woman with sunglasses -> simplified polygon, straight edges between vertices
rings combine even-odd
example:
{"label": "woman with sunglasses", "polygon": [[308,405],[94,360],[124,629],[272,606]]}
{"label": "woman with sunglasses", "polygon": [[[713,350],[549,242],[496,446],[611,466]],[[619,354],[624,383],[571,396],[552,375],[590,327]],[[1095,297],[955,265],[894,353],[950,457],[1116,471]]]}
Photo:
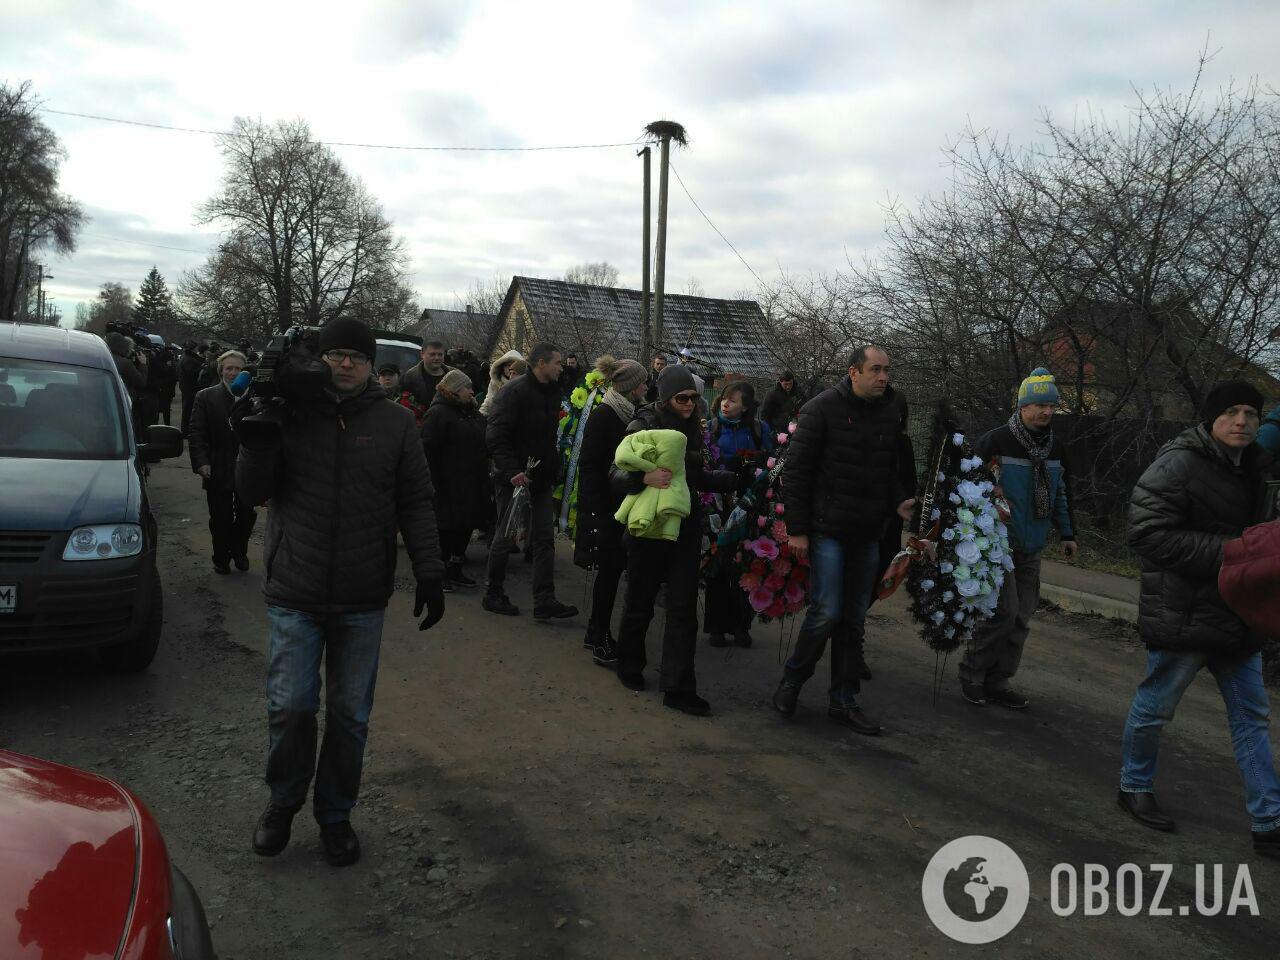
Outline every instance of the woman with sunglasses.
{"label": "woman with sunglasses", "polygon": [[[617,672],[622,685],[637,692],[646,688],[643,672],[647,662],[645,640],[660,586],[666,582],[665,621],[659,688],[664,694],[664,705],[692,715],[703,716],[710,714],[710,703],[697,695],[694,665],[697,634],[697,598],[702,537],[702,509],[699,493],[733,491],[736,479],[732,472],[707,470],[704,465],[702,428],[694,413],[699,397],[693,375],[686,366],[667,366],[657,378],[658,401],[639,408],[626,433],[667,428],[681,432],[687,437],[685,480],[690,486],[691,513],[682,521],[676,541],[626,537],[628,583],[617,643]],[[645,486],[667,489],[672,481],[671,472],[661,468],[645,473],[623,471],[614,465],[609,476],[618,493],[639,493]]]}

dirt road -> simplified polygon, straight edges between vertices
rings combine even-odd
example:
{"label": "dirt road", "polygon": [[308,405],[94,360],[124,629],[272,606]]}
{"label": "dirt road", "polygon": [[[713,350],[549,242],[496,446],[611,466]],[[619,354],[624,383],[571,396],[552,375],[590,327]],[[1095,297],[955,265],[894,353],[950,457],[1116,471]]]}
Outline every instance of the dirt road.
{"label": "dirt road", "polygon": [[[271,861],[253,856],[248,839],[264,802],[266,624],[257,569],[222,578],[212,573],[203,496],[183,461],[155,468],[150,484],[161,524],[166,623],[161,653],[141,677],[103,676],[93,656],[0,662],[0,744],[112,775],[136,791],[157,815],[171,851],[202,893],[222,958],[421,957],[940,957],[982,954],[996,957],[1273,956],[1280,929],[1280,863],[1254,860],[1220,697],[1207,677],[1196,680],[1168,734],[1161,758],[1160,795],[1181,826],[1172,837],[1146,831],[1121,816],[1114,803],[1121,724],[1144,660],[1141,647],[1111,624],[1043,612],[1036,622],[1019,681],[1033,705],[1026,713],[969,706],[959,696],[954,661],[947,663],[936,705],[931,694],[936,662],[912,629],[901,597],[877,609],[869,628],[869,659],[875,674],[863,701],[888,727],[879,740],[844,732],[825,719],[825,663],[789,724],[773,716],[767,702],[779,672],[779,628],[758,628],[752,650],[699,650],[700,687],[716,715],[696,720],[663,708],[657,692],[628,693],[581,649],[582,619],[553,627],[485,614],[477,593],[453,595],[444,623],[422,635],[411,617],[412,583],[405,579],[389,607],[362,797],[354,819],[365,854],[354,868],[332,870],[321,859],[314,824],[300,814],[290,849]],[[941,845],[969,833],[996,836],[1017,851],[1030,874],[1031,900],[1018,928],[992,946],[966,947],[935,930],[921,907],[921,877]],[[1049,907],[1049,873],[1056,863],[1118,865],[1174,864],[1165,903],[1192,904],[1195,863],[1226,863],[1228,892],[1239,863],[1247,862],[1261,916],[1056,916]],[[560,597],[583,606],[584,579],[561,550]],[[528,569],[515,562],[512,598],[528,606]],[[651,659],[656,660],[659,623],[650,631]]]}

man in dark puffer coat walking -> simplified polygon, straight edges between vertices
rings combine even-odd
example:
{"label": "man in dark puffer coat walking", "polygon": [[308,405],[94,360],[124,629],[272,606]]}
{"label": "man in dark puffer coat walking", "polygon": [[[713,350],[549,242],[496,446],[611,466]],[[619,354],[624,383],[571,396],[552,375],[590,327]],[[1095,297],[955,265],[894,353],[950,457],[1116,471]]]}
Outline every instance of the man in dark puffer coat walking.
{"label": "man in dark puffer coat walking", "polygon": [[811,603],[772,705],[786,718],[794,714],[801,686],[811,677],[828,641],[832,637],[829,717],[861,734],[878,735],[881,725],[864,714],[855,699],[860,690],[858,649],[879,565],[879,543],[893,512],[907,520],[914,502],[903,483],[905,472],[900,468],[902,415],[889,380],[890,356],[881,348],[867,345],[853,352],[848,377],[805,404],[788,450],[782,477],[787,532],[793,554],[811,557]]}
{"label": "man in dark puffer coat walking", "polygon": [[[443,573],[430,474],[412,413],[389,401],[370,373],[376,343],[368,326],[352,318],[338,318],[319,331],[319,349],[333,380],[322,396],[290,412],[277,440],[260,447],[242,432],[235,484],[242,499],[256,506],[270,501],[264,553],[264,590],[271,625],[267,684],[269,743],[266,776],[272,798],[253,836],[254,851],[267,857],[280,853],[288,843],[293,816],[304,802],[315,769],[314,808],[327,861],[337,867],[355,862],[361,851],[348,817],[357,800],[374,691],[384,613],[394,586],[397,526],[402,534],[418,585],[414,617],[427,610],[419,629],[428,629],[444,615]],[[322,654],[326,660],[326,719],[318,766],[315,758]]]}
{"label": "man in dark puffer coat walking", "polygon": [[1157,830],[1174,830],[1174,822],[1159,809],[1152,792],[1160,736],[1185,690],[1202,667],[1210,669],[1222,692],[1252,824],[1254,851],[1280,857],[1280,790],[1269,739],[1269,703],[1261,675],[1261,639],[1224,603],[1217,585],[1224,544],[1261,519],[1269,462],[1255,441],[1264,398],[1244,380],[1218,383],[1205,398],[1202,422],[1166,444],[1140,479],[1131,496],[1129,542],[1139,557],[1142,570],[1138,631],[1148,648],[1147,675],[1136,692],[1124,730],[1119,805],[1141,823]]}

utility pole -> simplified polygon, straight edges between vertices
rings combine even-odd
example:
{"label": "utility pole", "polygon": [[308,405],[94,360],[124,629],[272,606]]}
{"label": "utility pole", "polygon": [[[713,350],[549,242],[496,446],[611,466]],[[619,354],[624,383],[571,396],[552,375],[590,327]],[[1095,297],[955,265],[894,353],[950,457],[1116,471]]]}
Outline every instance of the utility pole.
{"label": "utility pole", "polygon": [[643,157],[642,282],[640,354],[638,358],[642,365],[648,365],[651,351],[650,300],[651,291],[650,284],[651,251],[650,234],[651,206],[651,148],[646,146],[638,155]]}
{"label": "utility pole", "polygon": [[673,121],[662,120],[648,124],[645,132],[659,140],[661,147],[661,159],[658,210],[653,330],[655,346],[660,350],[664,342],[663,321],[668,195],[670,145],[673,139],[680,146],[688,145],[684,127]]}

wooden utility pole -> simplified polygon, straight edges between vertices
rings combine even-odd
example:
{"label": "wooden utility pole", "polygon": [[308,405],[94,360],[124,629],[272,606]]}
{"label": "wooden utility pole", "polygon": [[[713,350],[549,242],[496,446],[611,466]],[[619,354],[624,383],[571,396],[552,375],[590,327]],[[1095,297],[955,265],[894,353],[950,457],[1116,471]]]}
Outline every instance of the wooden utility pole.
{"label": "wooden utility pole", "polygon": [[648,366],[651,352],[650,299],[651,290],[650,285],[651,246],[650,238],[651,204],[651,147],[645,147],[639,154],[643,159],[642,274],[641,332],[639,348],[640,352],[638,359],[641,364]]}
{"label": "wooden utility pole", "polygon": [[688,144],[684,128],[676,122],[663,120],[650,123],[646,128],[646,132],[659,140],[661,147],[661,159],[659,191],[654,292],[654,309],[653,326],[655,347],[661,351],[664,342],[663,321],[668,195],[670,145],[673,139],[680,146]]}

